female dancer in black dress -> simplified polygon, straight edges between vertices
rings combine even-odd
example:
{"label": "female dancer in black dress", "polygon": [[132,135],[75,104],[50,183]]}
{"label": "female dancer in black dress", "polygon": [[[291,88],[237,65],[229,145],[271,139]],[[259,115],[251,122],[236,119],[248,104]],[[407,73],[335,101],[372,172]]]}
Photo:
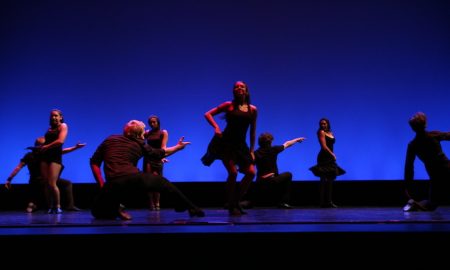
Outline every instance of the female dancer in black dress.
{"label": "female dancer in black dress", "polygon": [[332,198],[332,187],[333,183],[337,176],[345,174],[345,172],[342,168],[337,165],[336,160],[336,156],[333,151],[333,147],[335,142],[335,138],[333,133],[331,130],[330,121],[326,118],[322,118],[319,122],[319,128],[317,132],[317,135],[321,149],[317,157],[317,164],[310,168],[314,175],[320,177],[320,207],[325,208],[336,208],[337,206],[333,203]]}
{"label": "female dancer in black dress", "polygon": [[40,147],[41,157],[41,165],[40,165],[42,177],[48,185],[49,189],[48,199],[50,208],[48,212],[50,214],[60,214],[62,213],[60,201],[60,192],[57,184],[61,171],[63,167],[62,162],[62,155],[63,145],[68,134],[68,125],[64,121],[62,112],[57,109],[53,109],[50,113],[50,126],[45,134],[45,141],[44,145]]}
{"label": "female dancer in black dress", "polygon": [[[151,129],[145,132],[144,136],[147,144],[156,149],[165,149],[167,146],[168,138],[168,134],[167,130],[160,128],[160,121],[159,117],[155,115],[151,115],[148,119],[148,123]],[[158,175],[163,176],[163,164],[168,161],[166,158],[158,159],[150,159],[144,156],[144,172],[149,172]],[[160,211],[160,192],[149,192],[150,210],[155,211]]]}
{"label": "female dancer in black dress", "polygon": [[[243,81],[238,81],[234,84],[233,91],[234,100],[223,103],[205,113],[205,117],[208,122],[214,129],[215,136],[209,145],[207,153],[201,158],[204,165],[209,166],[215,159],[221,159],[228,173],[226,187],[227,207],[231,216],[238,216],[245,213],[239,205],[239,202],[245,194],[255,176],[254,157],[254,151],[256,131],[257,108],[250,103],[250,94],[247,86]],[[227,124],[223,132],[213,117],[220,113],[225,113],[225,117]],[[236,191],[236,183],[238,172],[244,173],[244,177],[242,178],[239,191]],[[250,148],[247,144],[246,139],[247,131],[250,126]]]}

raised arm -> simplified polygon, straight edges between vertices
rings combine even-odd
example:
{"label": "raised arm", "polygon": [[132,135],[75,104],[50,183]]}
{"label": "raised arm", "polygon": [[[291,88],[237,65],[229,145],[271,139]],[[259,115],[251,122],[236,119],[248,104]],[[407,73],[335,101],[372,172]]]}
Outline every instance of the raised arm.
{"label": "raised arm", "polygon": [[283,143],[283,145],[285,149],[289,147],[290,147],[296,143],[299,143],[305,140],[305,138],[303,137],[297,137],[299,138],[295,138],[291,140],[289,140]]}
{"label": "raised arm", "polygon": [[433,131],[431,131],[430,134],[434,137],[438,139],[440,141],[450,141],[450,132]]}
{"label": "raised arm", "polygon": [[64,148],[62,151],[62,154],[70,153],[71,152],[84,147],[86,144],[87,143],[82,143],[78,142],[77,144],[71,147]]}
{"label": "raised arm", "polygon": [[171,147],[167,147],[165,150],[165,155],[166,157],[171,155],[185,148],[187,146],[185,145],[191,144],[190,142],[186,142],[184,141],[184,137],[185,136],[181,137],[176,145]]}

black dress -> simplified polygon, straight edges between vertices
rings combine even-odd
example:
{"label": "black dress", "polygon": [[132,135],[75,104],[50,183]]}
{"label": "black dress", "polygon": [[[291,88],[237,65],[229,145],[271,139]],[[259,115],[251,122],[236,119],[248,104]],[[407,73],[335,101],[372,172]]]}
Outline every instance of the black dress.
{"label": "black dress", "polygon": [[[338,166],[333,156],[327,151],[321,149],[317,157],[317,164],[310,169],[316,177],[335,178],[338,176],[347,173],[342,168]],[[329,149],[333,152],[333,146],[335,142],[335,138],[332,138],[328,136],[325,136],[326,140],[326,144]]]}
{"label": "black dress", "polygon": [[[41,159],[47,163],[51,163],[52,162],[57,163],[62,165],[62,153],[63,145],[59,145],[61,146],[53,147],[42,153],[41,154]],[[51,129],[53,128],[49,128],[47,132],[45,134],[45,141],[44,145],[47,145],[57,140],[59,136],[60,130],[57,128]]]}
{"label": "black dress", "polygon": [[248,129],[254,118],[256,117],[252,110],[245,112],[235,109],[235,110],[227,112],[225,116],[226,117],[227,125],[224,130],[221,138],[214,136],[210,142],[206,154],[201,159],[203,164],[206,166],[210,166],[215,160],[234,160],[240,169],[247,167],[251,164],[253,164],[253,160],[250,154],[250,150],[246,141],[246,137]]}
{"label": "black dress", "polygon": [[[149,130],[145,135],[146,143],[150,146],[155,149],[161,149],[162,142],[164,135],[163,131],[159,130],[155,131]],[[160,175],[162,175],[163,169],[163,163],[161,159],[150,159],[146,157],[144,157],[144,170],[145,172],[145,167],[147,163],[150,163],[153,172],[157,172]]]}

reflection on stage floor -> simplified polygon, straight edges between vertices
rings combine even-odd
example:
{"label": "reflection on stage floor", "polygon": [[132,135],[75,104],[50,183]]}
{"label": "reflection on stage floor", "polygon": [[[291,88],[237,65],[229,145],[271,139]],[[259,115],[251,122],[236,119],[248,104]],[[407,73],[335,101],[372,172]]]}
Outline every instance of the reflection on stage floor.
{"label": "reflection on stage floor", "polygon": [[128,221],[116,220],[99,220],[92,217],[89,210],[84,210],[77,212],[63,212],[63,214],[48,214],[44,211],[39,211],[32,213],[27,213],[20,211],[8,211],[0,212],[0,235],[10,235],[14,229],[20,231],[26,230],[29,234],[88,233],[99,233],[107,231],[109,233],[156,233],[167,232],[174,233],[211,231],[227,233],[240,232],[279,232],[364,231],[390,231],[394,232],[407,231],[430,232],[450,231],[450,207],[442,207],[433,212],[403,212],[401,207],[342,207],[334,209],[311,208],[278,209],[274,208],[256,208],[246,210],[247,214],[237,217],[229,216],[227,210],[214,208],[205,209],[206,216],[190,218],[187,212],[179,213],[169,209],[163,209],[159,211],[150,211],[146,209],[127,209],[134,219]]}

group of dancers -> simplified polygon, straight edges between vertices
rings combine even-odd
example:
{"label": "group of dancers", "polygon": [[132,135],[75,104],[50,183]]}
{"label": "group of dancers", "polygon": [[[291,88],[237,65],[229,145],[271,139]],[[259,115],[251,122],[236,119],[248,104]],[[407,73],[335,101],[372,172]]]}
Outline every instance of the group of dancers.
{"label": "group of dancers", "polygon": [[[92,206],[92,215],[97,218],[118,218],[126,220],[133,218],[125,211],[122,201],[123,195],[138,191],[148,194],[151,210],[160,210],[160,192],[167,191],[174,194],[176,211],[187,211],[191,217],[203,217],[206,213],[189,199],[173,184],[163,176],[163,168],[167,157],[185,148],[191,142],[185,142],[183,137],[179,139],[176,145],[168,147],[168,131],[161,128],[160,119],[154,114],[147,119],[151,129],[146,131],[144,122],[132,120],[125,124],[122,135],[110,135],[98,146],[90,159],[90,166],[95,179],[101,189]],[[248,85],[242,81],[236,81],[233,86],[233,99],[220,104],[205,113],[205,119],[214,128],[214,134],[201,161],[207,167],[217,160],[221,160],[227,172],[226,187],[226,207],[231,217],[246,214],[244,210],[257,191],[248,190],[256,176],[256,187],[278,190],[277,207],[290,209],[290,187],[292,180],[292,172],[278,172],[277,155],[294,144],[303,142],[305,137],[298,137],[287,141],[281,145],[272,145],[273,135],[269,133],[262,133],[258,138],[258,146],[256,150],[256,127],[258,112],[257,107],[251,103]],[[442,203],[446,190],[441,188],[450,178],[450,162],[443,152],[440,144],[441,140],[450,140],[450,132],[426,131],[427,119],[424,113],[418,112],[408,121],[416,136],[408,145],[405,167],[406,193],[409,199],[403,211],[433,211]],[[5,185],[10,188],[12,179],[24,166],[28,166],[30,173],[30,183],[39,183],[40,190],[44,189],[50,214],[62,214],[59,185],[65,182],[60,177],[63,167],[62,154],[81,148],[86,144],[79,143],[71,148],[62,148],[68,133],[68,127],[60,110],[55,109],[50,112],[50,125],[44,137],[40,139],[9,176]],[[333,147],[336,139],[332,131],[330,121],[323,117],[319,122],[317,137],[320,147],[316,164],[310,168],[311,172],[320,179],[320,206],[324,208],[337,208],[332,199],[332,186],[336,177],[346,173],[337,163]],[[424,199],[416,198],[409,187],[414,177],[414,161],[416,156],[423,162],[430,178],[430,191],[428,197]],[[223,113],[226,125],[223,131],[214,118]],[[27,211],[31,212],[36,209],[36,199],[31,195]],[[67,210],[80,210],[73,204],[73,198],[68,200]],[[144,159],[142,171],[135,166],[142,157]],[[237,184],[238,173],[244,174],[239,184]]]}

